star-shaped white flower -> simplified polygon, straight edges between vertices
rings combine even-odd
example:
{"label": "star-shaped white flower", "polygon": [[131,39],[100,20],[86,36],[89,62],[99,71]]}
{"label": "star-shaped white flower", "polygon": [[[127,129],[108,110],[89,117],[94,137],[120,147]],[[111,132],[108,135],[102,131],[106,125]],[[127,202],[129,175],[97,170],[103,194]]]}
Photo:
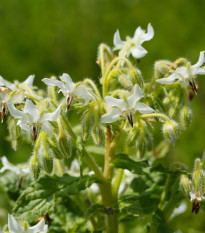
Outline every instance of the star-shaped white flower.
{"label": "star-shaped white flower", "polygon": [[44,219],[40,219],[42,220],[34,226],[30,227],[27,227],[27,225],[23,227],[20,225],[12,215],[8,214],[8,223],[9,233],[47,233],[48,231],[48,225],[45,224],[45,220]]}
{"label": "star-shaped white flower", "polygon": [[56,86],[60,89],[59,92],[62,92],[65,97],[66,95],[67,106],[67,110],[69,109],[73,98],[78,96],[82,97],[85,101],[84,105],[87,105],[89,102],[89,100],[94,98],[85,88],[81,83],[74,83],[71,78],[68,74],[65,73],[61,76],[60,77],[61,81],[58,80],[45,78],[42,80],[46,85],[51,86]]}
{"label": "star-shaped white flower", "polygon": [[13,104],[8,104],[8,107],[11,114],[14,118],[19,119],[18,123],[17,124],[24,130],[28,132],[32,131],[33,139],[35,140],[37,136],[38,130],[42,130],[48,134],[51,138],[53,136],[52,127],[49,121],[56,121],[60,114],[61,108],[61,104],[54,112],[50,113],[44,113],[46,112],[41,113],[37,107],[32,103],[32,101],[27,99],[25,105],[25,106],[23,111],[17,110]]}
{"label": "star-shaped white flower", "polygon": [[187,67],[185,67],[183,66],[176,69],[175,72],[166,78],[158,79],[157,81],[158,83],[167,84],[171,84],[175,82],[175,81],[179,81],[182,87],[187,87],[185,86],[191,85],[191,86],[195,92],[197,91],[195,86],[194,79],[198,75],[205,75],[205,69],[201,67],[205,61],[205,59],[204,55],[205,51],[202,51],[196,64],[191,66],[191,64],[189,63],[187,63]]}
{"label": "star-shaped white flower", "polygon": [[22,176],[26,175],[30,173],[30,170],[28,165],[22,164],[14,165],[9,162],[5,156],[4,155],[1,159],[1,161],[3,165],[4,166],[0,169],[0,173],[2,173],[7,170],[9,170],[15,173],[17,174],[15,175]]}
{"label": "star-shaped white flower", "polygon": [[13,91],[13,92],[9,89],[4,87],[0,87],[0,105],[1,119],[2,123],[4,119],[7,111],[7,104],[11,103],[14,104],[18,103],[22,103],[22,102],[24,98],[24,90],[17,91]]}
{"label": "star-shaped white flower", "polygon": [[143,97],[143,92],[137,83],[133,88],[133,90],[130,95],[126,98],[125,95],[123,99],[117,99],[113,97],[109,96],[106,96],[105,98],[107,106],[111,108],[107,113],[102,116],[101,121],[103,123],[111,123],[118,120],[120,116],[127,117],[129,122],[132,127],[133,125],[133,113],[134,115],[137,111],[140,113],[145,114],[149,114],[155,112],[155,110],[149,107],[143,103],[138,101]]}
{"label": "star-shaped white flower", "polygon": [[120,57],[126,43],[130,42],[126,49],[126,52],[122,55],[128,57],[130,54],[131,53],[134,58],[139,59],[143,57],[148,53],[147,50],[142,47],[142,43],[146,41],[148,41],[152,39],[154,35],[154,31],[153,28],[149,22],[147,29],[147,33],[139,27],[136,30],[133,38],[128,37],[127,36],[126,41],[122,41],[120,37],[120,35],[118,29],[114,35],[114,40],[115,50],[120,50],[119,55]]}

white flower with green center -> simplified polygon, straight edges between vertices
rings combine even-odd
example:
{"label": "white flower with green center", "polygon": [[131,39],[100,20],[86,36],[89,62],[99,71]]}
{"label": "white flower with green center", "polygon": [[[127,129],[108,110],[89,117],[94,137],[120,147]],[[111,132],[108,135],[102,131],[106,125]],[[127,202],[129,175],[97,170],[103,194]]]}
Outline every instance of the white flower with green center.
{"label": "white flower with green center", "polygon": [[45,132],[51,137],[53,136],[52,127],[49,121],[56,121],[58,118],[60,114],[61,108],[61,104],[54,112],[50,113],[40,112],[38,108],[32,103],[32,101],[27,99],[25,105],[24,109],[23,111],[17,110],[13,104],[8,104],[8,107],[11,114],[15,119],[19,119],[18,123],[17,124],[24,130],[28,132],[32,131],[33,139],[35,140],[37,136],[38,131],[41,130]]}
{"label": "white flower with green center", "polygon": [[191,66],[191,64],[189,63],[187,63],[187,67],[185,67],[183,66],[176,69],[175,72],[166,78],[158,79],[157,81],[158,83],[167,84],[172,84],[176,81],[178,81],[182,87],[187,87],[189,84],[196,93],[197,91],[195,84],[194,79],[198,75],[205,75],[205,69],[201,67],[205,61],[205,59],[204,55],[205,51],[202,51],[196,64]]}
{"label": "white flower with green center", "polygon": [[61,76],[60,77],[61,81],[58,80],[45,78],[42,80],[46,85],[51,86],[56,86],[59,88],[59,92],[62,92],[63,94],[66,98],[67,106],[67,110],[69,109],[72,101],[75,97],[79,96],[85,100],[84,106],[88,104],[90,99],[94,99],[93,95],[88,92],[84,86],[80,83],[74,83],[71,78],[68,74],[65,73]]}
{"label": "white flower with green center", "polygon": [[4,119],[7,111],[7,105],[10,103],[14,104],[21,103],[23,102],[24,98],[24,90],[17,91],[13,91],[13,92],[9,89],[4,87],[0,87],[0,105],[1,119],[2,123]]}
{"label": "white flower with green center", "polygon": [[142,47],[142,43],[146,41],[148,41],[152,39],[154,35],[154,31],[153,28],[149,22],[147,29],[147,33],[139,27],[136,30],[133,38],[128,37],[127,36],[126,41],[122,41],[120,37],[120,35],[118,29],[114,35],[114,43],[115,47],[114,50],[120,50],[119,55],[119,56],[128,57],[131,53],[134,58],[139,59],[143,57],[148,53],[147,50]]}
{"label": "white flower with green center", "polygon": [[21,226],[12,215],[9,214],[8,217],[8,223],[9,233],[44,233],[48,232],[48,225],[45,224],[45,220],[44,219],[40,219],[42,220],[34,226],[30,227],[28,227],[26,223],[24,223],[24,227]]}
{"label": "white flower with green center", "polygon": [[9,170],[15,173],[17,174],[15,175],[22,176],[26,175],[30,173],[30,170],[28,165],[22,164],[14,165],[9,162],[5,156],[4,155],[1,159],[1,161],[3,165],[4,166],[0,169],[0,173],[2,173],[7,170]]}
{"label": "white flower with green center", "polygon": [[123,95],[123,99],[117,99],[113,97],[109,96],[106,96],[105,98],[107,106],[111,108],[107,113],[102,116],[101,121],[103,123],[110,123],[114,122],[118,120],[120,116],[124,117],[128,117],[127,118],[131,126],[133,127],[133,116],[135,113],[148,114],[155,112],[155,110],[149,107],[143,103],[138,101],[143,97],[143,92],[137,83],[133,88],[132,92],[131,93],[127,98]]}

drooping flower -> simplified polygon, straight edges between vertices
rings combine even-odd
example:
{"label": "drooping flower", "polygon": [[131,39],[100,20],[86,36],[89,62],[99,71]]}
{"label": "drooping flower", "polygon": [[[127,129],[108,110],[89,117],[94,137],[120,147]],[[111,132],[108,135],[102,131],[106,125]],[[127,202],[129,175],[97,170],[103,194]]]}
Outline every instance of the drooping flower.
{"label": "drooping flower", "polygon": [[205,59],[204,55],[205,51],[202,51],[196,64],[191,66],[191,65],[188,61],[187,66],[188,67],[183,66],[176,69],[175,72],[166,78],[158,79],[157,81],[158,83],[167,84],[171,84],[177,81],[181,84],[182,87],[186,87],[189,85],[190,85],[196,94],[197,91],[194,79],[195,79],[197,75],[205,75],[205,69],[201,67],[205,61]]}
{"label": "drooping flower", "polygon": [[21,103],[23,103],[22,102],[24,98],[24,90],[17,91],[13,91],[13,93],[9,88],[1,87],[0,88],[0,107],[1,117],[1,121],[2,123],[5,118],[5,117],[7,110],[7,105],[10,103],[14,104]]}
{"label": "drooping flower", "polygon": [[21,226],[12,215],[8,214],[8,223],[9,233],[47,233],[48,231],[48,225],[45,224],[45,222],[44,218],[38,223],[34,226],[30,227],[28,227],[26,223],[24,223],[24,227]]}
{"label": "drooping flower", "polygon": [[89,100],[94,98],[86,89],[81,83],[74,83],[71,78],[68,74],[65,73],[61,76],[60,77],[61,81],[58,80],[45,78],[42,80],[46,85],[51,86],[56,86],[59,88],[59,92],[62,92],[63,94],[66,98],[67,106],[67,110],[69,109],[72,101],[75,97],[79,96],[83,98],[85,102],[84,105],[87,105],[89,102]]}
{"label": "drooping flower", "polygon": [[101,121],[103,123],[111,123],[118,120],[120,116],[127,117],[128,121],[133,128],[133,115],[137,112],[144,114],[149,114],[155,112],[155,110],[149,107],[143,103],[138,101],[143,97],[143,92],[140,87],[136,84],[133,88],[133,90],[130,95],[126,98],[127,97],[123,96],[123,99],[117,99],[113,97],[109,96],[106,96],[105,98],[107,106],[111,108],[107,113],[102,116]]}
{"label": "drooping flower", "polygon": [[[143,57],[148,53],[147,50],[142,47],[142,43],[146,41],[148,41],[152,39],[154,35],[154,31],[153,28],[149,22],[147,29],[147,33],[139,27],[136,30],[133,38],[128,37],[127,36],[126,41],[122,41],[120,37],[120,35],[118,29],[114,35],[114,43],[115,47],[114,50],[120,50],[119,55],[119,56],[128,57],[131,53],[134,58],[139,59]],[[126,45],[126,49],[125,47]]]}
{"label": "drooping flower", "polygon": [[2,173],[7,170],[9,170],[15,173],[17,174],[15,175],[22,176],[23,176],[30,173],[30,170],[28,165],[24,164],[22,164],[14,165],[9,162],[5,156],[4,155],[1,159],[1,161],[3,165],[4,166],[0,169],[0,173]]}
{"label": "drooping flower", "polygon": [[12,104],[8,104],[8,107],[11,114],[14,118],[19,119],[18,123],[17,124],[24,130],[28,132],[32,131],[33,139],[35,140],[37,136],[37,134],[40,129],[47,133],[51,138],[53,134],[52,129],[52,127],[49,121],[56,121],[60,114],[61,108],[61,104],[54,112],[50,113],[44,113],[46,112],[41,113],[39,109],[32,103],[32,101],[27,99],[25,105],[23,112],[15,108],[16,107]]}

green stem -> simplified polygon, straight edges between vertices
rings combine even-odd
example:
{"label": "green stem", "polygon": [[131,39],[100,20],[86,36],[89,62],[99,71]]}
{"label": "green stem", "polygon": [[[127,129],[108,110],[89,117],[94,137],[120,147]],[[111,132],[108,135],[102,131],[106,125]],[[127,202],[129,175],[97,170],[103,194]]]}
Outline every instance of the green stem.
{"label": "green stem", "polygon": [[150,114],[146,114],[140,115],[140,118],[145,118],[156,117],[160,117],[166,120],[166,121],[170,121],[169,117],[166,116],[166,115],[159,113],[154,113]]}
{"label": "green stem", "polygon": [[25,94],[25,96],[37,102],[41,101],[40,100],[33,96],[28,94]]}
{"label": "green stem", "polygon": [[123,177],[124,171],[123,169],[118,169],[118,171],[114,181],[113,184],[112,193],[113,191],[113,198],[115,202],[117,201],[118,193],[121,182]]}
{"label": "green stem", "polygon": [[85,85],[87,83],[92,87],[96,94],[99,98],[102,102],[102,99],[99,91],[97,87],[93,81],[89,79],[85,79],[83,82]]}

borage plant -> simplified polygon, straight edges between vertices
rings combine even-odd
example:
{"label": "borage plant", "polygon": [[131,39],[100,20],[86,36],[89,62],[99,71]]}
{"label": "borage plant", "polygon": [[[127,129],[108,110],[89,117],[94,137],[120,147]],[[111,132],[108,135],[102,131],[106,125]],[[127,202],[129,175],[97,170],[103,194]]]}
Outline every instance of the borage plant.
{"label": "borage plant", "polygon": [[[197,91],[196,76],[205,74],[205,68],[201,66],[205,63],[204,52],[201,52],[197,63],[193,66],[184,58],[180,58],[173,62],[165,60],[157,61],[154,67],[154,74],[150,82],[144,82],[141,72],[137,67],[137,61],[146,55],[147,51],[142,46],[143,42],[151,40],[154,35],[154,31],[150,23],[146,32],[139,27],[136,30],[133,38],[127,37],[125,41],[121,40],[118,30],[114,36],[114,50],[102,43],[99,47],[97,64],[101,67],[100,89],[91,79],[86,79],[81,82],[74,83],[68,74],[63,74],[59,79],[55,77],[46,78],[42,80],[47,86],[47,92],[39,90],[33,86],[34,76],[30,76],[24,83],[11,83],[0,77],[0,84],[1,121],[7,121],[12,149],[17,150],[22,141],[28,140],[33,148],[33,152],[27,164],[12,165],[6,158],[2,156],[1,181],[12,202],[13,214],[8,216],[8,225],[4,227],[4,232],[16,233],[23,232],[97,232],[115,233],[134,230],[141,232],[173,232],[168,225],[169,220],[173,213],[174,209],[180,205],[184,197],[179,188],[180,184],[186,195],[192,203],[192,212],[198,213],[201,203],[205,197],[204,181],[205,177],[202,168],[204,162],[197,159],[192,178],[190,173],[184,165],[176,163],[166,167],[161,162],[168,151],[171,144],[175,144],[176,139],[180,131],[188,127],[192,116],[191,101]],[[24,226],[16,221],[24,220]],[[114,54],[115,49],[119,51],[119,55]]]}

